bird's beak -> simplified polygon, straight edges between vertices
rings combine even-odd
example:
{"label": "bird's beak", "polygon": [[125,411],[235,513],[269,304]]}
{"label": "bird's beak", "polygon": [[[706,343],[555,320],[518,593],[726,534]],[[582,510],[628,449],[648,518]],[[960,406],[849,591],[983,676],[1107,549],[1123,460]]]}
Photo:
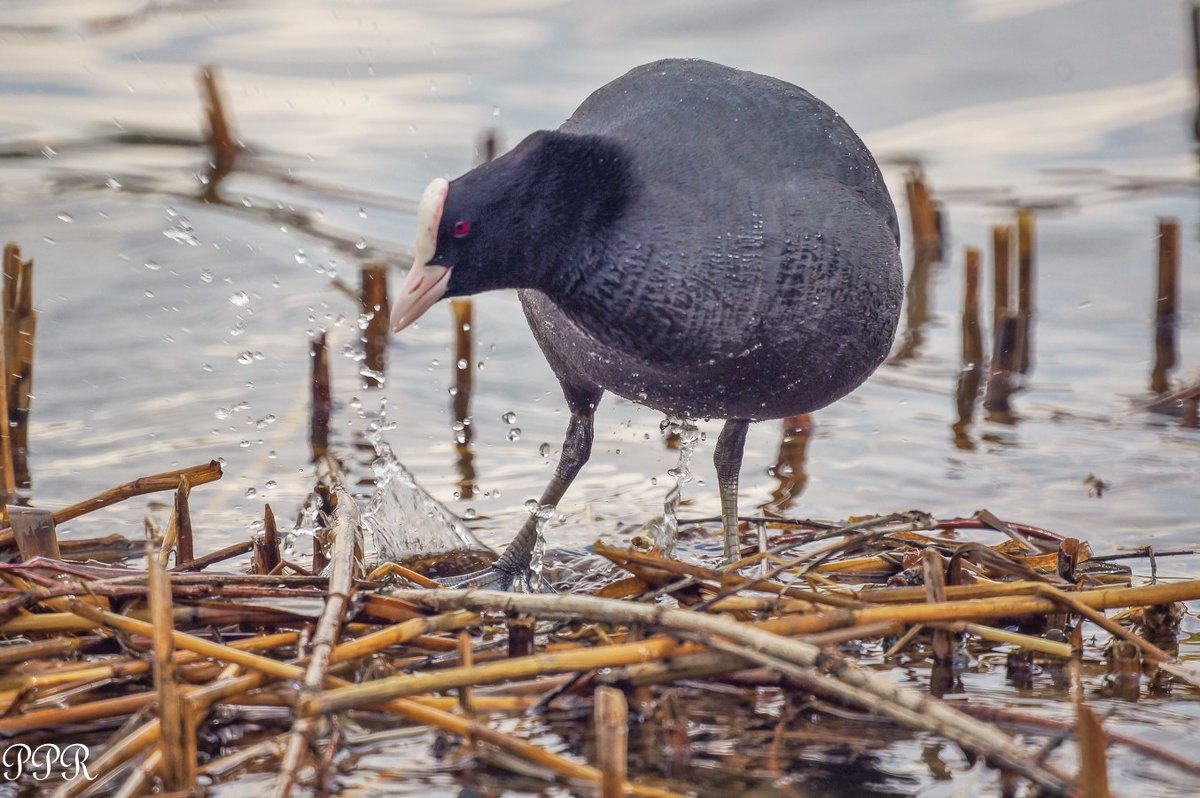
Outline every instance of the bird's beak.
{"label": "bird's beak", "polygon": [[394,332],[399,332],[414,322],[445,293],[450,274],[450,267],[429,265],[428,261],[433,257],[436,247],[437,233],[449,187],[446,179],[436,178],[427,187],[422,195],[418,209],[418,225],[414,263],[401,287],[391,312],[391,327]]}

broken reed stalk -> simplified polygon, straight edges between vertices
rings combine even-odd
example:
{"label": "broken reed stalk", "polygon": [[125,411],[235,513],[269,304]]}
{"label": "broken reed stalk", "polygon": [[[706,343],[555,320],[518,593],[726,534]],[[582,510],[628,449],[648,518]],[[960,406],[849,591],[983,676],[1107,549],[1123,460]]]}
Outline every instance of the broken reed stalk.
{"label": "broken reed stalk", "polygon": [[993,270],[992,293],[993,302],[992,329],[994,330],[998,327],[1003,316],[1011,310],[1010,287],[1012,283],[1010,264],[1013,228],[1008,225],[995,225],[993,229]]}
{"label": "broken reed stalk", "polygon": [[1175,368],[1177,361],[1176,335],[1180,232],[1178,222],[1172,219],[1159,219],[1158,241],[1157,278],[1154,313],[1155,356],[1150,379],[1150,389],[1157,394],[1168,392],[1170,385],[1170,372]]}
{"label": "broken reed stalk", "polygon": [[[308,664],[300,692],[301,696],[315,694],[325,681],[350,600],[354,580],[361,572],[359,561],[362,534],[358,508],[353,498],[338,486],[333,493],[334,504],[329,535],[332,539],[331,568],[326,602],[312,639]],[[297,778],[302,759],[315,725],[312,717],[297,717],[292,726],[275,792],[281,798],[290,795]]]}
{"label": "broken reed stalk", "polygon": [[[771,631],[771,627],[796,620],[791,616],[755,624],[740,623],[724,617],[651,605],[574,595],[541,596],[512,594],[482,590],[401,591],[396,595],[439,611],[462,609],[516,613],[535,613],[538,617],[594,621],[653,627],[686,633],[706,640],[704,646],[680,644],[667,638],[648,639],[629,644],[609,646],[594,652],[561,652],[530,657],[541,667],[552,661],[563,661],[565,671],[597,667],[596,661],[619,650],[629,650],[630,659],[615,664],[627,664],[652,658],[651,649],[662,648],[659,656],[675,656],[708,647],[727,651],[784,672],[803,686],[885,715],[910,728],[937,733],[985,756],[1004,769],[1017,773],[1042,787],[1062,793],[1067,788],[1064,777],[1031,760],[1013,740],[994,727],[977,722],[937,700],[916,693],[808,643]],[[421,693],[457,685],[457,680],[445,677],[472,678],[486,672],[516,670],[517,660],[476,666],[469,676],[452,668],[440,673],[391,677],[323,693],[319,698],[302,701],[304,713],[321,713],[374,703],[412,691]],[[579,658],[579,668],[564,665],[582,653],[593,656]]]}
{"label": "broken reed stalk", "polygon": [[9,433],[14,481],[18,489],[29,489],[31,482],[28,461],[28,427],[31,402],[32,381],[37,313],[32,303],[33,261],[21,259],[19,247],[13,242],[5,246],[3,261],[3,338],[5,369],[4,373],[7,398]]}
{"label": "broken reed stalk", "polygon": [[16,545],[22,561],[27,562],[36,557],[44,557],[57,560],[62,557],[52,512],[45,509],[8,505],[6,509],[12,528]]}
{"label": "broken reed stalk", "polygon": [[598,765],[602,778],[599,794],[602,798],[624,798],[623,786],[627,778],[628,708],[624,692],[614,687],[600,686],[594,691],[594,719],[596,752]]}
{"label": "broken reed stalk", "polygon": [[960,370],[956,386],[957,421],[951,426],[956,447],[962,449],[969,449],[973,447],[969,434],[982,381],[983,365],[983,350],[979,302],[980,252],[976,248],[966,247],[964,261],[964,292],[961,331],[962,340]]}
{"label": "broken reed stalk", "polygon": [[233,171],[237,157],[242,148],[233,135],[219,89],[215,68],[211,66],[200,67],[198,75],[202,95],[204,99],[208,131],[206,142],[209,146],[211,155],[211,166],[202,199],[207,202],[215,202],[219,200],[218,192],[219,184],[223,178]]}
{"label": "broken reed stalk", "polygon": [[1034,215],[1031,209],[1026,208],[1018,211],[1017,226],[1017,264],[1018,268],[1017,283],[1017,315],[1019,322],[1016,341],[1017,362],[1019,373],[1024,375],[1029,373],[1032,366],[1033,334],[1035,291],[1034,286],[1036,253]]}
{"label": "broken reed stalk", "polygon": [[455,298],[450,301],[454,329],[455,351],[452,366],[452,389],[453,432],[456,452],[456,463],[459,479],[459,492],[462,499],[471,499],[474,495],[476,476],[472,451],[473,428],[471,421],[471,400],[473,385],[473,302],[469,299]]}
{"label": "broken reed stalk", "polygon": [[[474,666],[474,653],[472,645],[472,637],[469,631],[461,630],[457,637],[459,662],[459,667],[470,668]],[[474,713],[474,699],[472,687],[463,687],[458,690],[458,708],[465,717],[472,717]]]}
{"label": "broken reed stalk", "polygon": [[1200,142],[1200,3],[1193,3],[1190,16],[1192,33],[1193,74],[1198,103],[1193,128],[1194,137]]}
{"label": "broken reed stalk", "polygon": [[[222,477],[221,465],[215,460],[209,463],[143,477],[106,490],[88,499],[52,512],[56,526],[93,511],[133,497],[161,491],[177,489],[181,478],[186,477],[192,486],[214,482]],[[14,538],[11,528],[0,529],[0,546],[12,545]]]}
{"label": "broken reed stalk", "polygon": [[148,597],[153,628],[153,672],[158,701],[158,716],[160,723],[160,744],[164,787],[169,790],[187,790],[195,784],[196,758],[196,740],[195,729],[179,684],[174,644],[171,635],[172,627],[172,600],[168,575],[156,549],[154,540],[148,539],[145,545],[149,587]]}
{"label": "broken reed stalk", "polygon": [[1015,417],[1010,400],[1014,388],[1017,369],[1017,343],[1019,336],[1020,318],[1007,312],[1001,319],[995,331],[991,361],[984,398],[984,407],[988,412],[988,420],[1000,423],[1013,423]]}
{"label": "broken reed stalk", "polygon": [[309,439],[313,462],[318,461],[327,453],[332,412],[332,395],[330,383],[330,372],[326,333],[322,332],[310,345],[310,355],[312,359],[311,384],[311,405]]}
{"label": "broken reed stalk", "polygon": [[1076,737],[1078,745],[1080,766],[1077,781],[1080,792],[1085,798],[1111,798],[1108,779],[1108,762],[1106,752],[1108,741],[1100,721],[1080,697],[1076,701]]}
{"label": "broken reed stalk", "polygon": [[280,543],[275,515],[269,504],[264,505],[263,532],[262,536],[253,540],[253,555],[252,571],[257,574],[271,574],[280,564],[281,558]]}
{"label": "broken reed stalk", "polygon": [[187,476],[182,476],[174,497],[174,513],[176,566],[188,565],[194,558],[194,543],[189,501],[191,484]]}
{"label": "broken reed stalk", "polygon": [[389,306],[387,286],[387,265],[375,263],[361,267],[360,275],[361,312],[366,321],[362,339],[364,350],[364,369],[362,375],[364,388],[374,388],[382,385],[386,367],[386,355],[389,338]]}
{"label": "broken reed stalk", "polygon": [[[0,390],[0,511],[7,523],[7,506],[16,503],[18,499],[12,454],[11,432],[7,390]],[[9,369],[5,352],[6,346],[0,346],[0,374],[7,376]]]}
{"label": "broken reed stalk", "polygon": [[251,551],[253,547],[253,541],[247,540],[228,546],[195,559],[186,564],[175,566],[172,570],[176,572],[191,572],[200,571],[211,565],[243,555]]}
{"label": "broken reed stalk", "polygon": [[914,169],[906,178],[906,189],[909,209],[913,250],[913,264],[906,286],[905,317],[905,328],[901,343],[893,359],[899,361],[910,359],[916,355],[924,339],[924,327],[931,317],[929,306],[933,268],[940,260],[942,247],[939,213],[920,169]]}

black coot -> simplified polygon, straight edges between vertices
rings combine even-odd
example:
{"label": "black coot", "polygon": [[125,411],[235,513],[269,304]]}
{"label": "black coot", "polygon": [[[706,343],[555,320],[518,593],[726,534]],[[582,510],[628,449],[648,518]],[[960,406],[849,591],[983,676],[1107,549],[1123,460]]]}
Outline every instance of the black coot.
{"label": "black coot", "polygon": [[[842,118],[813,95],[784,81],[699,60],[672,60],[643,65],[594,92],[557,131],[534,132],[509,153],[448,183],[437,178],[422,197],[415,260],[392,311],[394,330],[408,326],[438,299],[506,288],[517,288],[529,326],[561,384],[572,415],[558,466],[540,501],[555,505],[590,455],[594,411],[605,389],[674,416],[727,419],[715,448],[727,558],[735,552],[737,482],[749,422],[809,412],[827,405],[859,386],[883,360],[894,337],[903,293],[895,210],[873,157]],[[495,567],[504,575],[526,566],[536,536],[532,516]]]}

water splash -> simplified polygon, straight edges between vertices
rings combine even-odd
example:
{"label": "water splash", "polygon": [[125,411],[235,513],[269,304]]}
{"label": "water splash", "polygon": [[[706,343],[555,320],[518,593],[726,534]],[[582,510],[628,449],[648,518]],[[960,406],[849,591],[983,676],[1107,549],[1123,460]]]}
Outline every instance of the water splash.
{"label": "water splash", "polygon": [[691,459],[701,435],[697,426],[688,420],[668,417],[660,426],[662,433],[677,440],[678,450],[678,464],[667,472],[675,482],[664,502],[663,516],[659,521],[652,523],[649,532],[654,545],[659,548],[664,556],[672,555],[678,539],[678,528],[677,513],[681,499],[683,486],[694,480],[690,467]]}
{"label": "water splash", "polygon": [[458,517],[418,485],[413,475],[397,458],[383,435],[387,428],[381,408],[378,418],[367,425],[362,437],[373,447],[376,456],[371,466],[375,479],[375,489],[362,513],[363,528],[380,561],[400,561],[408,557],[460,550],[483,550],[487,548],[470,531]]}
{"label": "water splash", "polygon": [[528,564],[522,573],[515,575],[512,591],[522,593],[541,593],[547,590],[544,578],[546,539],[544,533],[545,526],[555,513],[556,507],[550,504],[540,504],[533,498],[525,503],[526,508],[535,519],[535,539],[532,545]]}

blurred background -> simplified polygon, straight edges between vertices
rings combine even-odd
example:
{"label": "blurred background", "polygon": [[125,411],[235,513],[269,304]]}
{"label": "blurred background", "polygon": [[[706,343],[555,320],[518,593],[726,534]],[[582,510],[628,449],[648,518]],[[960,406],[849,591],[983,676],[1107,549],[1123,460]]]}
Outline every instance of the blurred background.
{"label": "blurred background", "polygon": [[[384,388],[362,387],[359,313],[331,278],[356,288],[361,264],[382,259],[399,283],[413,238],[413,203],[432,176],[456,177],[479,161],[488,130],[504,150],[535,129],[557,127],[591,91],[636,65],[667,56],[695,56],[775,76],[808,88],[843,114],[882,163],[905,231],[906,270],[914,266],[907,182],[916,174],[941,215],[941,251],[928,257],[894,360],[852,396],[808,419],[756,424],[747,447],[741,490],[742,511],[831,519],[919,508],[944,518],[980,510],[1087,539],[1099,550],[1192,545],[1200,512],[1200,435],[1174,415],[1148,412],[1160,217],[1181,224],[1178,365],[1166,375],[1172,389],[1196,384],[1200,366],[1195,78],[1189,5],[1098,0],[988,0],[683,2],[371,2],[2,1],[0,11],[0,239],[17,241],[36,262],[35,303],[40,312],[30,438],[31,496],[37,505],[59,506],[144,474],[221,458],[227,477],[193,495],[198,552],[243,539],[269,502],[284,519],[294,515],[314,482],[307,441],[310,337],[327,330],[334,357],[334,446],[349,447],[349,425],[384,411],[394,451],[421,483],[493,545],[506,542],[551,474],[566,423],[566,407],[511,294],[484,295],[475,302],[469,435],[453,428],[454,330],[449,309],[440,306],[390,344]],[[961,419],[955,395],[960,373],[964,246],[981,248],[984,350],[991,351],[992,227],[1014,224],[1020,208],[1032,209],[1036,247],[1032,359],[1007,417]],[[551,544],[582,545],[660,514],[677,454],[666,445],[656,414],[609,394],[598,412],[594,458],[564,500]],[[196,71],[214,66],[236,136],[247,149],[216,187]],[[718,505],[710,454],[715,422],[696,457],[681,516],[715,516]],[[139,499],[68,524],[71,533],[139,535],[146,503]],[[1194,559],[1160,562],[1160,574],[1194,572]]]}

